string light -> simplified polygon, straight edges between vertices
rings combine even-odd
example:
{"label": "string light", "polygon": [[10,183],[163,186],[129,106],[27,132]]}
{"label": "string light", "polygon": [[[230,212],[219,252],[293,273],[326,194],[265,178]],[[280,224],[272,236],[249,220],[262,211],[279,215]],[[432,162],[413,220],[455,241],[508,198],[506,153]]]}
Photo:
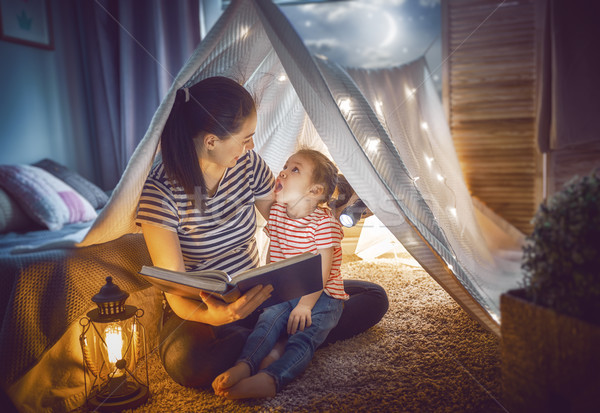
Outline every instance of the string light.
{"label": "string light", "polygon": [[383,116],[383,112],[382,109],[383,103],[381,101],[377,100],[376,102],[375,100],[375,108],[376,112],[379,116]]}
{"label": "string light", "polygon": [[[454,207],[448,207],[449,214],[456,218],[457,218],[456,197],[455,193],[446,181],[445,177],[438,173],[436,175],[437,180],[441,182],[449,189],[452,194],[454,198]],[[432,169],[434,158],[429,156],[426,153],[424,156],[429,169]],[[425,133],[429,134],[429,126],[427,122],[421,120],[420,127]],[[414,94],[415,90],[409,90],[405,88],[408,97],[410,97]],[[446,262],[446,264],[453,273],[453,266]],[[430,145],[431,152],[434,152],[430,142],[427,138],[426,140]],[[416,184],[418,177],[413,179],[413,183]],[[453,254],[453,257],[456,261],[456,258]],[[463,233],[464,231],[464,225],[463,227]]]}
{"label": "string light", "polygon": [[285,82],[287,80],[287,76],[284,74],[281,75],[276,79],[280,82]]}
{"label": "string light", "polygon": [[413,98],[414,94],[416,93],[416,89],[412,88],[405,87],[405,93],[407,98]]}
{"label": "string light", "polygon": [[369,137],[371,138],[368,138],[365,146],[368,151],[371,152],[376,152],[378,148],[379,144],[379,139],[374,137]]}
{"label": "string light", "polygon": [[348,98],[341,100],[338,105],[341,111],[346,115],[350,112],[351,108],[351,100]]}
{"label": "string light", "polygon": [[245,26],[241,28],[240,33],[240,37],[241,39],[245,39],[249,31],[249,28],[246,26]]}

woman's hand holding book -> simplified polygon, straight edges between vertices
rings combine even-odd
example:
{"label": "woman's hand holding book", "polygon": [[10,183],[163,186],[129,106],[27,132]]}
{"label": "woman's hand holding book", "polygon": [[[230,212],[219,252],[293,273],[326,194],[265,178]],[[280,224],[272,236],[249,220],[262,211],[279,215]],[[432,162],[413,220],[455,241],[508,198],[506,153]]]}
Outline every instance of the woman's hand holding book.
{"label": "woman's hand holding book", "polygon": [[242,295],[235,301],[228,304],[219,299],[212,296],[209,293],[201,292],[200,297],[206,305],[207,316],[210,321],[209,324],[217,326],[227,324],[245,318],[255,310],[266,300],[270,297],[274,287],[270,285],[265,286],[257,285],[252,288]]}

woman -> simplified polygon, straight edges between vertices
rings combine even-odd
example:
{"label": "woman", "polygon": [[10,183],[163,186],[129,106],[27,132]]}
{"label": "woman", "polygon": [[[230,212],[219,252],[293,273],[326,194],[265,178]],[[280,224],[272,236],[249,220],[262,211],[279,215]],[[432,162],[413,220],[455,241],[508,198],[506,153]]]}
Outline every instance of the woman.
{"label": "woman", "polygon": [[[191,87],[178,90],[173,107],[161,136],[162,161],[153,167],[145,184],[140,200],[136,221],[141,227],[154,266],[181,271],[213,268],[223,270],[232,275],[242,270],[260,265],[255,238],[256,224],[255,206],[266,219],[273,200],[274,177],[263,159],[252,150],[257,117],[254,99],[241,85],[226,77],[211,77],[203,80]],[[163,327],[160,336],[160,355],[166,371],[178,383],[192,387],[209,386],[214,378],[235,362],[257,318],[254,310],[269,297],[272,286],[257,286],[229,305],[204,294],[200,296],[202,302],[168,294]],[[326,342],[348,338],[376,324],[387,310],[388,303],[385,291],[375,284],[359,281],[344,281],[344,287],[350,298],[346,303],[338,326],[331,331]]]}

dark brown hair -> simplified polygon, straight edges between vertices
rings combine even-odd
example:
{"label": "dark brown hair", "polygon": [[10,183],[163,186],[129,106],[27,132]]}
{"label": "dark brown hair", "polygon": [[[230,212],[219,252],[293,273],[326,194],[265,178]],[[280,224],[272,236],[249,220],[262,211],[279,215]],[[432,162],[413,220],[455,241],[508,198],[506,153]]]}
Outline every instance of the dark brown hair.
{"label": "dark brown hair", "polygon": [[202,80],[186,89],[182,88],[177,91],[174,103],[161,135],[161,147],[163,164],[166,173],[173,184],[181,186],[190,199],[194,199],[198,208],[203,208],[207,191],[206,186],[199,162],[194,139],[200,135],[213,134],[220,139],[227,139],[234,133],[238,132],[247,117],[256,112],[256,108],[254,100],[250,94],[242,85],[231,79],[224,77],[211,77]]}

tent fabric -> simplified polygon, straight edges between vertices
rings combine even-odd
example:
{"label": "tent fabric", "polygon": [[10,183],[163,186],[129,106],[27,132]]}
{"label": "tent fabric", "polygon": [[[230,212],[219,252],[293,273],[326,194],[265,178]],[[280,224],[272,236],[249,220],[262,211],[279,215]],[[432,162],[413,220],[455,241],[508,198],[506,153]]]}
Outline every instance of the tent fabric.
{"label": "tent fabric", "polygon": [[168,116],[177,88],[191,85],[206,77],[217,75],[229,76],[242,81],[258,98],[258,123],[255,138],[256,149],[274,171],[279,171],[286,160],[297,147],[309,146],[322,151],[333,159],[354,189],[372,211],[415,258],[469,314],[490,330],[499,335],[499,298],[501,293],[516,286],[520,278],[520,237],[509,234],[501,249],[494,249],[479,224],[482,214],[477,213],[463,179],[442,108],[423,59],[400,67],[379,70],[345,69],[326,58],[312,57],[284,15],[269,0],[233,1],[177,76],[169,92],[158,109],[145,136],[136,149],[109,202],[79,246],[106,242],[131,232],[138,232],[134,219],[139,194],[158,149],[161,130]]}

